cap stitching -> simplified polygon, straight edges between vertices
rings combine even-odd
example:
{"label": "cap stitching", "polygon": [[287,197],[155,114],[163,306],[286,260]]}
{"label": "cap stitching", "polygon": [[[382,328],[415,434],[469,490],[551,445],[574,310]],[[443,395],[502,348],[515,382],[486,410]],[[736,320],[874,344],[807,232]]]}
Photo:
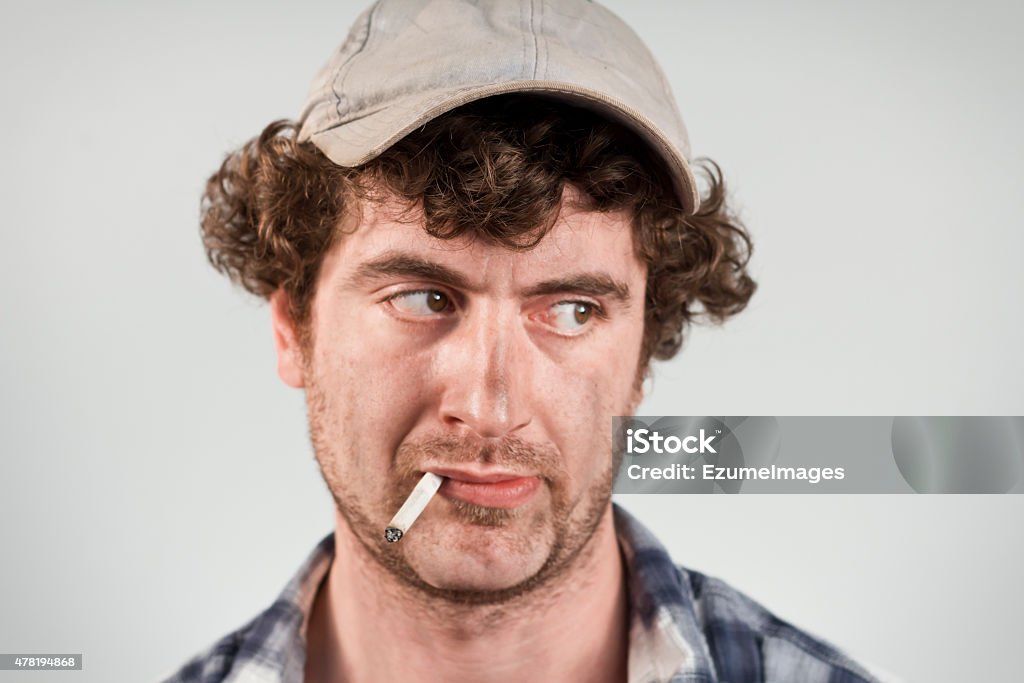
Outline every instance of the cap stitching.
{"label": "cap stitching", "polygon": [[543,0],[540,9],[540,29],[538,35],[539,45],[542,47],[544,55],[543,60],[543,67],[541,67],[539,54],[536,62],[535,60],[534,77],[537,78],[542,70],[545,76],[548,74],[549,54],[549,41],[545,29],[545,16]]}
{"label": "cap stitching", "polygon": [[534,53],[532,75],[532,79],[537,79],[538,73],[539,48],[538,33],[534,22],[535,12],[535,0],[531,0],[530,5],[530,17],[529,22],[530,30],[530,34],[533,40]]}
{"label": "cap stitching", "polygon": [[351,66],[356,57],[363,52],[369,42],[374,23],[374,18],[383,1],[379,0],[374,5],[367,16],[366,27],[362,43],[350,56],[347,60],[340,64],[334,78],[331,83],[331,90],[335,98],[335,112],[339,123],[343,117],[341,109],[344,98],[342,84],[351,70]]}

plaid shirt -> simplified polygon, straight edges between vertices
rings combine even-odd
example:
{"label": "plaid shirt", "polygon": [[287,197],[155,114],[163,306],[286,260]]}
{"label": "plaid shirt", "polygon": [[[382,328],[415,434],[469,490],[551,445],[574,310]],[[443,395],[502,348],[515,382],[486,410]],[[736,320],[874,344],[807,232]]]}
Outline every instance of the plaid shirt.
{"label": "plaid shirt", "polygon": [[[875,683],[879,679],[835,648],[781,620],[749,598],[719,580],[676,566],[653,534],[620,507],[614,506],[617,535],[624,555],[632,610],[628,663],[628,683]],[[276,600],[268,609],[188,662],[164,683],[302,683],[305,654],[305,624],[316,592],[334,557],[334,533],[323,539]]]}

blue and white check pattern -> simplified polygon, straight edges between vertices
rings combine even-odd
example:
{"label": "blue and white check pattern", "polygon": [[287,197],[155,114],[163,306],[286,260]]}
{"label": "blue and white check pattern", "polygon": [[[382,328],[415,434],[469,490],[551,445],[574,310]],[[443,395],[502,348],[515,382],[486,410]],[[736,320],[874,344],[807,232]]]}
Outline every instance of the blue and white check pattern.
{"label": "blue and white check pattern", "polygon": [[[629,683],[874,683],[881,680],[832,646],[775,617],[760,605],[721,581],[675,565],[660,542],[639,521],[615,505],[615,519],[620,546],[625,556],[632,614],[629,650]],[[316,592],[334,557],[334,533],[323,539],[269,609],[189,661],[164,683],[302,683],[305,657],[305,624]]]}

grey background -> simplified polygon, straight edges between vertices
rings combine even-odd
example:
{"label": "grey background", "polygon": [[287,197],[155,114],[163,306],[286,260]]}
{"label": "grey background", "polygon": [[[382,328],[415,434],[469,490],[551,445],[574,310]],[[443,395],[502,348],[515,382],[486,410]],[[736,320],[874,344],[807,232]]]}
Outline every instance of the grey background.
{"label": "grey background", "polygon": [[[220,156],[275,118],[296,116],[310,80],[363,3],[139,3],[5,2],[0,10],[3,236],[0,252],[0,463],[0,652],[83,652],[83,672],[0,673],[0,680],[67,681],[154,680],[270,603],[317,539],[330,530],[332,509],[307,445],[303,398],[277,381],[266,309],[234,291],[205,265],[197,235],[197,198]],[[696,329],[679,359],[661,366],[641,415],[1024,414],[1021,313],[1022,104],[1019,2],[648,2],[617,0],[607,3],[635,26],[667,68],[698,153],[719,160],[756,239],[760,291],[748,311],[724,329]],[[679,562],[729,580],[782,616],[911,681],[1014,680],[1024,604],[1020,497],[890,496],[634,496],[619,500],[663,537]]]}

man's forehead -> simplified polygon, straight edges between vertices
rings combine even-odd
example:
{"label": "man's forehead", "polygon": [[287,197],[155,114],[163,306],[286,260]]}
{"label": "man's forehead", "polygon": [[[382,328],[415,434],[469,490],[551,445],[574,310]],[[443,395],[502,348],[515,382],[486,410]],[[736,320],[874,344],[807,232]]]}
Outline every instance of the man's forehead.
{"label": "man's forehead", "polygon": [[625,211],[598,212],[587,207],[567,192],[552,227],[537,244],[527,249],[514,249],[478,239],[470,230],[458,236],[444,239],[431,235],[425,230],[422,210],[391,197],[380,197],[362,202],[361,208],[345,226],[342,237],[324,261],[325,276],[332,272],[353,284],[380,275],[401,273],[427,280],[459,280],[450,284],[468,289],[482,289],[484,285],[505,282],[521,286],[539,282],[554,275],[601,272],[618,281],[627,281],[646,274],[646,269],[634,253],[632,213]]}

